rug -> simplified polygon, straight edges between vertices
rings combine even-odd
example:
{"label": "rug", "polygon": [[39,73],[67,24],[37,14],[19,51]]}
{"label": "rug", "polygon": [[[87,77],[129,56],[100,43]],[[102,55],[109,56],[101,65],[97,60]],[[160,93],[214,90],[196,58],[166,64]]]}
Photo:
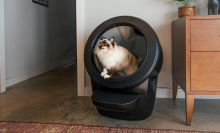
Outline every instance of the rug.
{"label": "rug", "polygon": [[53,124],[37,123],[33,123],[13,122],[0,122],[0,133],[212,133],[210,132],[190,131],[178,130],[174,130],[150,129],[125,128],[109,127],[92,126],[80,125],[59,124]]}

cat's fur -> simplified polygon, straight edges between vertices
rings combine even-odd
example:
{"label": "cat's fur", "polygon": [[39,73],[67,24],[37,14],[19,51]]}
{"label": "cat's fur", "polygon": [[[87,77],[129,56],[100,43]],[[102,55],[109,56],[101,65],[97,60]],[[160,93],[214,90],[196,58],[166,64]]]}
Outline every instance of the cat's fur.
{"label": "cat's fur", "polygon": [[114,72],[119,71],[123,72],[124,76],[128,76],[134,73],[138,68],[138,64],[136,59],[134,55],[126,49],[122,47],[117,45],[114,40],[114,37],[110,38],[112,39],[105,39],[101,38],[97,45],[95,49],[95,53],[97,56],[102,65],[103,69],[103,71],[101,74],[102,77],[106,78],[110,78],[114,73]]}

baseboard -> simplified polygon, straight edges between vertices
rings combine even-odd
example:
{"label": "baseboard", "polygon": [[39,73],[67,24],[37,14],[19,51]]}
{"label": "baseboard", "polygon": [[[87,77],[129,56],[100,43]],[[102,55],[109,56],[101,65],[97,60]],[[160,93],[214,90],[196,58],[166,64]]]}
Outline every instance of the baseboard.
{"label": "baseboard", "polygon": [[6,87],[8,87],[12,85],[16,84],[31,78],[44,73],[59,67],[64,65],[75,61],[75,57],[74,59],[69,59],[59,62],[48,64],[43,67],[40,68],[24,74],[8,79],[6,79]]}
{"label": "baseboard", "polygon": [[[157,88],[157,92],[156,97],[159,98],[172,98],[172,89],[170,88]],[[195,99],[220,99],[220,96],[218,95],[195,95]],[[185,93],[182,89],[178,89],[177,96],[177,98],[185,98]],[[92,88],[90,87],[85,87],[85,96],[91,96],[92,94]]]}

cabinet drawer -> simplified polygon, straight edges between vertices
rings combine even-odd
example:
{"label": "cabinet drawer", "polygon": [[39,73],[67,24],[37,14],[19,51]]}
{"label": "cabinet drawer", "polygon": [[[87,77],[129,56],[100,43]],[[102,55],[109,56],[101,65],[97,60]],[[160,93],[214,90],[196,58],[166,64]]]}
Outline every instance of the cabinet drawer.
{"label": "cabinet drawer", "polygon": [[202,91],[220,91],[220,52],[191,52],[191,90]]}
{"label": "cabinet drawer", "polygon": [[211,19],[209,20],[191,20],[191,51],[220,51],[220,19]]}

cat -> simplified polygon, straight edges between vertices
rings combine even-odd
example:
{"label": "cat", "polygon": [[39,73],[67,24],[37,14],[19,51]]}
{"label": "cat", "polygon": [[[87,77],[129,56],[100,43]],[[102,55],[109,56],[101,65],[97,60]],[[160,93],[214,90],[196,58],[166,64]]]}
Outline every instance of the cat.
{"label": "cat", "polygon": [[101,36],[100,40],[96,46],[95,50],[95,54],[98,58],[101,64],[102,64],[103,70],[100,75],[103,77],[105,78],[103,79],[110,78],[116,71],[120,71],[123,73],[124,77],[133,74],[138,68],[138,63],[135,56],[133,54],[123,47],[117,45],[113,37],[109,39],[103,39]]}

